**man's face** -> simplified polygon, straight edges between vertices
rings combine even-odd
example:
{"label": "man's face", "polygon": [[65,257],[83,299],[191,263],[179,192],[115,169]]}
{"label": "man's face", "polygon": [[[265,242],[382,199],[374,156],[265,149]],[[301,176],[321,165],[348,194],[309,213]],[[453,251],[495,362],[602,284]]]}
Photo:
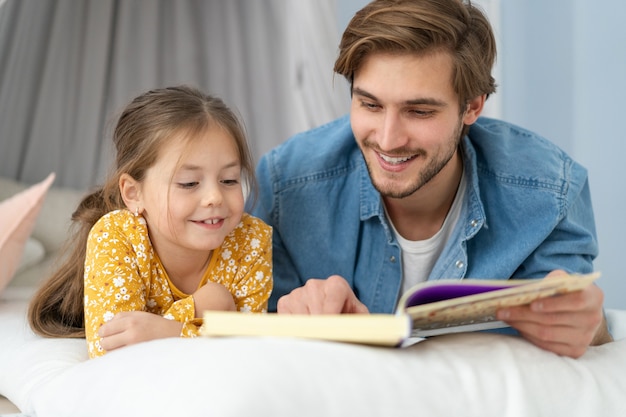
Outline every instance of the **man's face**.
{"label": "man's face", "polygon": [[374,186],[384,197],[401,198],[409,196],[433,180],[453,159],[457,151],[464,123],[472,124],[479,114],[469,111],[461,112],[458,97],[452,86],[452,59],[448,53],[438,52],[422,56],[411,54],[372,54],[365,59],[361,67],[354,75],[351,111],[351,126],[358,144],[363,154]]}

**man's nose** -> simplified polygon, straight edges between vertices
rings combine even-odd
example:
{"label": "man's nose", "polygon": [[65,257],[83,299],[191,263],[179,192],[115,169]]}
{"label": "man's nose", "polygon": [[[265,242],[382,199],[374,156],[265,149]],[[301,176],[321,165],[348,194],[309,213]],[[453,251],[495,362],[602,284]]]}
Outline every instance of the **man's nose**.
{"label": "man's nose", "polygon": [[404,147],[408,144],[408,137],[403,121],[398,112],[392,111],[387,111],[384,116],[382,125],[380,129],[379,143],[378,144],[382,151],[389,151]]}

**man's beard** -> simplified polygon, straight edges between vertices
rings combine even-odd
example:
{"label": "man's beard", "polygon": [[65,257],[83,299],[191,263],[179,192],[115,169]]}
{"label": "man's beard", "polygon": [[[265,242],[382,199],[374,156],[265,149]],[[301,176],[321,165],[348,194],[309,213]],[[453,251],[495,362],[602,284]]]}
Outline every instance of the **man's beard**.
{"label": "man's beard", "polygon": [[[384,197],[400,199],[410,196],[432,180],[450,161],[453,157],[460,143],[464,125],[461,123],[459,128],[454,133],[453,140],[449,141],[452,146],[444,150],[440,157],[429,161],[416,178],[412,179],[403,189],[394,189],[377,181],[373,175],[370,163],[366,160],[367,168],[373,185],[378,192]],[[417,149],[410,152],[402,151],[402,154],[418,155],[419,158],[425,158],[429,156],[424,149]],[[376,150],[378,148],[369,145],[367,139],[363,141],[363,146]]]}

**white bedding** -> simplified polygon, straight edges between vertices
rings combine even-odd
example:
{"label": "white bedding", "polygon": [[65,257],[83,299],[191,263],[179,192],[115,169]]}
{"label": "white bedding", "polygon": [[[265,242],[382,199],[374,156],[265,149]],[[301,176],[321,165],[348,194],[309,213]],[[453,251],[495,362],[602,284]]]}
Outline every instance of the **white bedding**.
{"label": "white bedding", "polygon": [[539,349],[519,338],[492,334],[462,334],[433,338],[406,349],[379,348],[317,341],[263,338],[195,339],[166,339],[128,347],[94,360],[88,360],[84,340],[42,339],[32,334],[25,320],[26,301],[0,301],[0,392],[14,403],[27,415],[39,417],[106,416],[298,416],[395,416],[399,415],[507,417],[522,416],[585,416],[626,417],[626,311],[608,311],[613,333],[621,340],[589,350],[582,358],[576,360],[557,356]]}

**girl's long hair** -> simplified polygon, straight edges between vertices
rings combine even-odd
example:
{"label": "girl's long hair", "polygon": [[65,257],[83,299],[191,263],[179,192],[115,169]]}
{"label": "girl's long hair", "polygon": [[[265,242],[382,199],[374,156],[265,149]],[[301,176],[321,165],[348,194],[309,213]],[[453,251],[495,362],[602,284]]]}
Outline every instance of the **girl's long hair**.
{"label": "girl's long hair", "polygon": [[84,266],[86,251],[86,244],[90,230],[100,217],[111,211],[125,207],[119,188],[120,175],[126,173],[141,183],[147,171],[156,161],[160,150],[169,139],[181,134],[190,139],[214,126],[222,128],[235,140],[239,153],[245,183],[253,198],[257,195],[252,158],[246,139],[244,126],[233,112],[221,99],[204,94],[197,89],[186,86],[178,86],[148,91],[134,99],[122,112],[115,129],[113,139],[116,149],[116,167],[102,187],[90,193],[84,197],[73,214],[70,234],[58,259],[58,267],[39,288],[29,305],[28,318],[34,332],[44,337],[84,337]]}

